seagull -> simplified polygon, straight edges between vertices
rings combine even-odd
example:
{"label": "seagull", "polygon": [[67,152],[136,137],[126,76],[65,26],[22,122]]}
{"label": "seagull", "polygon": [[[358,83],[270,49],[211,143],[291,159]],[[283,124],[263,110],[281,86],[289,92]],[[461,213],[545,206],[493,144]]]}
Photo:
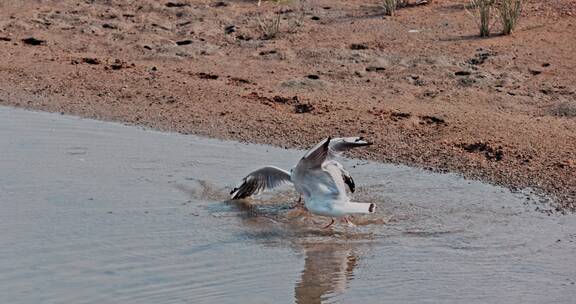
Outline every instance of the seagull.
{"label": "seagull", "polygon": [[244,198],[261,193],[287,183],[292,183],[297,191],[304,199],[304,205],[313,214],[330,217],[331,221],[325,228],[330,227],[334,222],[334,217],[343,217],[347,224],[352,225],[347,216],[353,214],[374,213],[376,204],[370,203],[351,202],[346,192],[345,185],[354,193],[355,186],[351,176],[335,158],[343,152],[356,147],[372,145],[361,137],[332,138],[328,137],[319,142],[304,155],[290,172],[274,166],[267,166],[254,171],[244,177],[240,185],[234,188],[230,193],[233,200]]}

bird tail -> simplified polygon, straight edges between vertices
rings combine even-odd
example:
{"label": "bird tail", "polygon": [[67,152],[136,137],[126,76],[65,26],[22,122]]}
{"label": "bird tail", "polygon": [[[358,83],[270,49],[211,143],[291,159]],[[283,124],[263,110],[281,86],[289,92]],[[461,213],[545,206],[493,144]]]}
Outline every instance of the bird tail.
{"label": "bird tail", "polygon": [[350,202],[343,205],[345,206],[340,207],[343,211],[349,214],[360,213],[374,213],[377,206],[373,203],[364,203],[354,202]]}

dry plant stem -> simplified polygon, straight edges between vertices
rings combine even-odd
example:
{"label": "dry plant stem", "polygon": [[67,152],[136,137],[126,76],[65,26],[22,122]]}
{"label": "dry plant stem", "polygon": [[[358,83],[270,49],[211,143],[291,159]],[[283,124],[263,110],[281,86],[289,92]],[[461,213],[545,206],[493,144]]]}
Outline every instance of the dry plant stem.
{"label": "dry plant stem", "polygon": [[398,0],[383,0],[383,7],[385,11],[384,13],[389,16],[393,16],[396,9],[398,5]]}
{"label": "dry plant stem", "polygon": [[[273,39],[277,37],[281,32],[281,25],[282,21],[283,13],[282,9],[279,9],[272,18],[267,20],[261,17],[261,15],[259,12],[257,17],[260,33],[261,31],[263,39]],[[298,27],[302,26],[304,22],[305,6],[304,0],[298,1],[299,5],[298,12],[296,16],[290,16],[287,21],[288,25],[286,32],[291,33],[296,32]],[[275,1],[275,5],[279,8],[280,1]]]}
{"label": "dry plant stem", "polygon": [[260,17],[260,13],[257,18],[258,19],[259,27],[260,30],[264,39],[272,39],[278,36],[278,35],[280,31],[281,15],[279,14],[275,14],[277,15],[271,19],[273,20],[264,20]]}
{"label": "dry plant stem", "polygon": [[[491,25],[490,22],[493,12],[492,12],[494,4],[494,0],[470,0],[470,5],[473,11],[478,11],[477,17],[473,12],[467,11],[472,15],[474,19],[477,23],[479,27],[480,31],[479,35],[482,37],[488,37],[490,34]],[[479,21],[475,19],[479,17]]]}
{"label": "dry plant stem", "polygon": [[304,24],[305,6],[304,0],[300,1],[299,11],[298,15],[291,26],[289,30],[291,32],[295,32],[297,27],[299,27],[303,25]]}
{"label": "dry plant stem", "polygon": [[523,5],[525,0],[501,0],[498,7],[500,19],[502,23],[503,29],[503,35],[510,35],[513,31],[517,24],[521,14]]}

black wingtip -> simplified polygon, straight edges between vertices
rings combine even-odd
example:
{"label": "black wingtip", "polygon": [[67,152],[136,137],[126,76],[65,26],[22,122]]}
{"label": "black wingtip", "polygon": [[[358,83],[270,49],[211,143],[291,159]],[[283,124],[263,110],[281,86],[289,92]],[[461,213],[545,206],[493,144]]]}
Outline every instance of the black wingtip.
{"label": "black wingtip", "polygon": [[240,187],[235,187],[230,193],[230,195],[232,195],[231,199],[234,200],[236,200],[244,198],[247,196],[245,192],[246,191],[241,191],[242,186],[238,186]]}
{"label": "black wingtip", "polygon": [[[366,140],[364,136],[361,136],[357,138],[356,143],[358,143],[363,146],[368,146],[373,144],[373,143]],[[360,143],[358,142],[363,141],[363,143]]]}
{"label": "black wingtip", "polygon": [[329,137],[327,137],[326,141],[323,146],[326,150],[327,148],[328,150],[330,142],[332,138],[330,135]]}
{"label": "black wingtip", "polygon": [[345,184],[347,184],[350,191],[351,192],[353,193],[355,190],[355,184],[353,178],[351,176],[343,175],[343,177]]}
{"label": "black wingtip", "polygon": [[365,142],[361,144],[364,146],[368,146],[373,145],[373,142],[368,141],[366,140],[362,140]]}
{"label": "black wingtip", "polygon": [[233,200],[237,200],[242,199],[246,197],[246,195],[242,195],[241,193],[237,193],[235,194],[230,198]]}

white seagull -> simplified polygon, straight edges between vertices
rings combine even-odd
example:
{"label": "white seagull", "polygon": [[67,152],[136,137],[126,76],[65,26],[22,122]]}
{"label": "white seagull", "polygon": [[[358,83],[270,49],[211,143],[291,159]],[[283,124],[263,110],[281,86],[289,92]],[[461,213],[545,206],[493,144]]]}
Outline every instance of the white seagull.
{"label": "white seagull", "polygon": [[296,190],[304,199],[305,207],[314,214],[331,217],[331,222],[324,229],[334,224],[334,217],[343,217],[346,222],[350,224],[347,216],[351,214],[373,213],[375,209],[375,204],[367,203],[351,202],[345,190],[346,183],[352,192],[354,191],[354,183],[349,173],[334,158],[342,152],[357,147],[371,145],[361,137],[329,138],[323,140],[307,152],[290,172],[273,166],[266,166],[251,173],[245,177],[240,185],[231,191],[232,199],[240,199],[263,192],[289,182],[293,183]]}

